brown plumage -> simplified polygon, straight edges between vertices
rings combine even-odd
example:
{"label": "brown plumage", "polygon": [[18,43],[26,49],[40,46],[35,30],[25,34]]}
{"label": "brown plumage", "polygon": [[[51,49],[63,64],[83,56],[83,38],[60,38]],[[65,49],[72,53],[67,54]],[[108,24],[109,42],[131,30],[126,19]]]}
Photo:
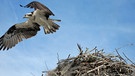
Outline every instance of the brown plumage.
{"label": "brown plumage", "polygon": [[55,32],[57,31],[55,30],[58,30],[60,26],[53,21],[60,21],[62,20],[54,19],[50,19],[49,17],[50,15],[54,15],[51,10],[44,5],[39,2],[35,1],[33,1],[28,4],[24,6],[22,5],[19,6],[23,7],[28,8],[32,8],[36,9],[32,12],[31,13],[34,18],[35,18],[34,21],[38,24],[42,26],[43,26],[45,34],[49,34]]}
{"label": "brown plumage", "polygon": [[[32,37],[35,36],[40,29],[39,27],[41,26],[39,25],[38,24],[33,22],[32,19],[33,18],[29,18],[26,22],[24,22],[16,24],[9,28],[7,32],[1,37],[0,38],[0,50],[7,50],[13,47],[24,39],[27,39]],[[28,15],[27,16],[28,18]]]}
{"label": "brown plumage", "polygon": [[60,21],[62,20],[54,19],[50,19],[49,17],[50,15],[54,15],[47,7],[40,3],[36,1],[34,1],[30,3],[25,6],[20,5],[20,6],[29,8],[33,8],[36,10],[32,11],[34,12],[28,13],[25,15],[26,16],[24,17],[29,19],[25,22],[20,23],[16,24],[9,28],[7,32],[2,36],[0,38],[0,50],[7,50],[13,47],[24,39],[27,39],[32,37],[35,36],[40,29],[40,28],[38,27],[43,26],[45,34],[49,34],[55,32],[57,31],[55,30],[58,30],[60,26],[53,21]]}
{"label": "brown plumage", "polygon": [[48,19],[50,15],[53,15],[54,16],[53,12],[47,7],[41,3],[37,1],[33,1],[28,4],[24,6],[23,5],[19,5],[22,7],[29,8],[34,8],[35,10],[39,9],[40,10],[44,10],[44,14]]}
{"label": "brown plumage", "polygon": [[55,32],[57,31],[55,30],[58,30],[60,26],[54,22],[57,21],[61,21],[57,19],[52,19],[48,18],[48,20],[44,15],[44,14],[42,10],[36,9],[38,10],[36,10],[32,13],[31,13],[34,18],[34,22],[35,22],[41,26],[43,27],[45,34],[49,34]]}

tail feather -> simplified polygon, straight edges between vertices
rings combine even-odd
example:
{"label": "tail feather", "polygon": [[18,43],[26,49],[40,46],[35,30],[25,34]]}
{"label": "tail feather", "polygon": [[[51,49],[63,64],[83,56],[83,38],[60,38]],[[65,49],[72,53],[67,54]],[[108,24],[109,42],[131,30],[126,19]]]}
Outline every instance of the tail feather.
{"label": "tail feather", "polygon": [[49,34],[55,32],[57,31],[55,30],[58,30],[60,26],[57,24],[53,22],[55,21],[59,21],[61,20],[52,19],[48,19],[46,25],[44,26],[44,30],[45,34]]}

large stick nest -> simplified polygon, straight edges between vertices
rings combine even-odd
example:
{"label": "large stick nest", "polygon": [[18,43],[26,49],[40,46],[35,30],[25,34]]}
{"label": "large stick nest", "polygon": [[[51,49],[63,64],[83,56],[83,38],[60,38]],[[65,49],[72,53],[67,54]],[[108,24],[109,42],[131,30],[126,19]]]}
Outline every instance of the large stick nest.
{"label": "large stick nest", "polygon": [[58,67],[57,65],[56,69],[49,71],[46,72],[46,76],[135,76],[135,65],[133,64],[127,64],[125,60],[120,56],[117,50],[116,51],[118,55],[115,56],[110,54],[106,55],[104,54],[103,50],[97,50],[96,46],[94,49],[90,50],[86,49],[86,51],[83,51],[79,45],[78,46],[80,52],[78,56],[74,57],[70,57],[70,54],[67,59],[59,60],[58,63]]}

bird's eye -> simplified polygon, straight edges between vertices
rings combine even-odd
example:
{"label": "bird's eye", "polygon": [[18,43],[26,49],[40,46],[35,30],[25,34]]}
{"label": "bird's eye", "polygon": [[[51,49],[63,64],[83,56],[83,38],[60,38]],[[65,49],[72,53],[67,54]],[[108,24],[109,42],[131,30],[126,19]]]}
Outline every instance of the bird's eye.
{"label": "bird's eye", "polygon": [[34,13],[32,12],[31,12],[32,14]]}

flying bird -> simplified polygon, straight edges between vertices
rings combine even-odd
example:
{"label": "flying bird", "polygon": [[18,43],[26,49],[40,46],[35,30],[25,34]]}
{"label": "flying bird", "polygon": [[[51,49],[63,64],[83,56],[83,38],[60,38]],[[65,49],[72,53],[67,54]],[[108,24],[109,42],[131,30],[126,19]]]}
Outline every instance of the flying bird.
{"label": "flying bird", "polygon": [[[58,30],[60,26],[54,22],[56,21],[60,21],[62,20],[54,19],[50,19],[49,17],[50,15],[54,15],[47,7],[40,3],[36,1],[34,1],[25,6],[23,7],[27,7],[34,8],[35,10],[29,13],[25,14],[24,18],[27,18],[28,20],[24,22],[15,24],[8,29],[6,33],[2,36],[0,38],[0,50],[7,50],[13,47],[24,39],[27,39],[32,37],[36,35],[39,30],[40,32],[40,26],[43,26],[45,34],[49,34],[55,32],[57,31],[55,30]],[[22,6],[21,4],[20,6]]]}
{"label": "flying bird", "polygon": [[53,22],[56,21],[62,21],[58,19],[50,19],[49,16],[51,15],[55,16],[54,15],[51,10],[48,9],[50,8],[48,8],[44,5],[39,2],[35,1],[33,1],[28,4],[24,6],[22,5],[19,6],[29,8],[34,8],[34,11],[31,12],[32,16],[33,16],[36,23],[42,26],[43,26],[45,34],[49,34],[55,32],[56,32],[56,31],[60,26]]}
{"label": "flying bird", "polygon": [[34,20],[32,20],[33,18],[31,14],[27,14],[26,13],[25,18],[27,18],[29,19],[25,22],[20,23],[16,24],[15,24],[9,28],[7,32],[1,37],[0,38],[0,50],[7,50],[13,47],[19,42],[20,42],[24,39],[27,39],[32,37],[35,36],[40,29],[39,27],[41,26],[36,23],[32,21]]}

